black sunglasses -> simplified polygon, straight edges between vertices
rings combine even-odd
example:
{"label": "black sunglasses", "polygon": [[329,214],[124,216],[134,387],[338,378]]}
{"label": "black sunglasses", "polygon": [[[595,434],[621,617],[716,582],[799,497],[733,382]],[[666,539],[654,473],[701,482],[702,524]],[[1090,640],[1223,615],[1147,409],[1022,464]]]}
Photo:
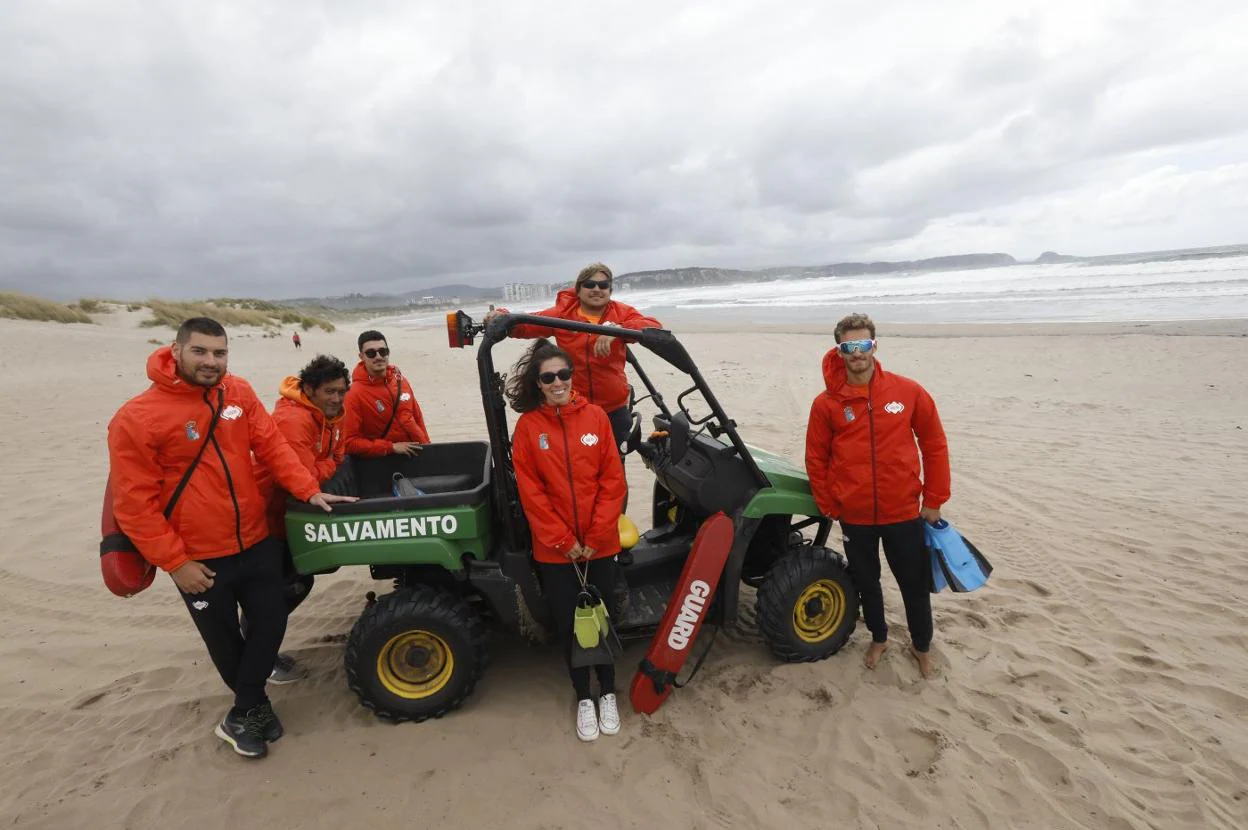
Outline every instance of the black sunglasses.
{"label": "black sunglasses", "polygon": [[565,368],[555,372],[544,372],[539,374],[538,378],[541,383],[547,385],[553,384],[556,379],[567,382],[572,376],[572,368]]}
{"label": "black sunglasses", "polygon": [[379,355],[382,357],[388,357],[390,353],[389,347],[380,347],[382,348],[370,349],[366,349],[363,353],[367,358],[371,359],[375,358]]}
{"label": "black sunglasses", "polygon": [[581,283],[581,287],[586,288],[594,289],[594,288],[606,290],[610,289],[612,284],[610,280],[586,280]]}

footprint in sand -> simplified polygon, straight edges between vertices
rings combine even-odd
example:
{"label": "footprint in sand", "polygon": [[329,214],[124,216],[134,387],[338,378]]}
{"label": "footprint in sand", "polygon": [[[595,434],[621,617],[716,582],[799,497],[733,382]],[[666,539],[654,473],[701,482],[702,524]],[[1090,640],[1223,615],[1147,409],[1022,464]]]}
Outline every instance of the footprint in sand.
{"label": "footprint in sand", "polygon": [[940,732],[933,729],[911,728],[894,742],[905,763],[907,777],[916,777],[936,774],[936,766],[948,741]]}

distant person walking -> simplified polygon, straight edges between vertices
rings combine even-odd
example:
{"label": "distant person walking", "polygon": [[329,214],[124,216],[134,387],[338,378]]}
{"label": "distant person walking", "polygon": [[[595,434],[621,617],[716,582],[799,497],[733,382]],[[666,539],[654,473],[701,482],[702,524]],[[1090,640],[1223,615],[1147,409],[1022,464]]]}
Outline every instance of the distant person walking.
{"label": "distant person walking", "polygon": [[301,338],[298,332],[294,332],[292,335],[292,341],[296,350],[301,350]]}

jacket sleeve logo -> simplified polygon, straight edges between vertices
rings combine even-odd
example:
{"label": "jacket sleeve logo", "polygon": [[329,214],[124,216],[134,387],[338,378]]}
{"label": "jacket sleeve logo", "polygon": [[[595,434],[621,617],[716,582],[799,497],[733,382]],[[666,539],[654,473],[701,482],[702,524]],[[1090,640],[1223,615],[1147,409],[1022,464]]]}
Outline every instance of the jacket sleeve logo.
{"label": "jacket sleeve logo", "polygon": [[599,443],[599,437],[595,434],[591,433],[587,433],[581,436],[580,441],[582,444],[588,447],[592,447]]}
{"label": "jacket sleeve logo", "polygon": [[239,405],[231,405],[224,408],[221,413],[221,419],[231,421],[236,420],[242,416],[243,410]]}
{"label": "jacket sleeve logo", "polygon": [[900,401],[892,401],[885,405],[884,410],[890,414],[899,414],[904,411],[905,407]]}
{"label": "jacket sleeve logo", "polygon": [[407,392],[403,392],[400,396],[400,401],[405,402],[411,400],[411,394]]}

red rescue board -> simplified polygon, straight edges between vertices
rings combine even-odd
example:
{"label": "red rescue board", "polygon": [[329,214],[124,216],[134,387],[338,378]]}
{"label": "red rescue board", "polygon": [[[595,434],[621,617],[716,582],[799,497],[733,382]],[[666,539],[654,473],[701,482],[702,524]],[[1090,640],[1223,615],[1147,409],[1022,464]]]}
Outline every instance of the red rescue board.
{"label": "red rescue board", "polygon": [[676,588],[669,600],[665,614],[630,687],[630,700],[635,711],[646,715],[655,712],[672,691],[675,679],[685,662],[711,604],[734,541],[735,529],[732,520],[721,511],[705,519],[697,533]]}

